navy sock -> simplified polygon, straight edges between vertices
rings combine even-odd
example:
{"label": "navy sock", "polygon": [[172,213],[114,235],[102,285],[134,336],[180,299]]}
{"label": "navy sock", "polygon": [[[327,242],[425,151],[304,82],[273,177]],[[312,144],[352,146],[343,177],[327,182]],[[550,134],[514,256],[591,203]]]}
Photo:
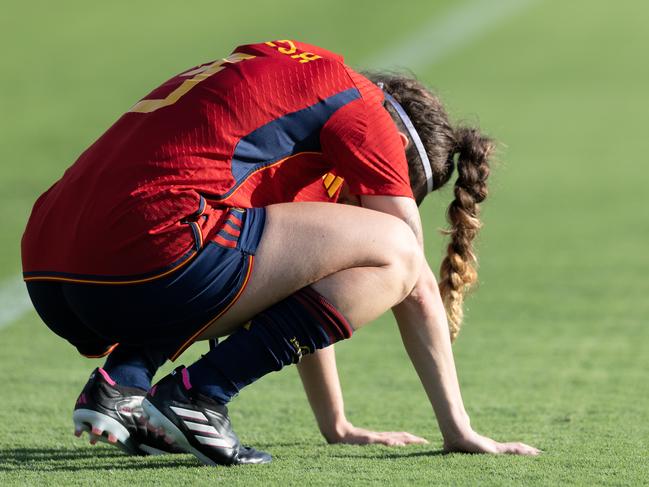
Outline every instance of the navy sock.
{"label": "navy sock", "polygon": [[113,352],[111,352],[106,361],[103,368],[116,383],[123,386],[134,387],[146,390],[150,389],[152,379],[158,369],[167,359],[166,353],[162,350],[140,347],[136,347],[124,345],[118,345]]}
{"label": "navy sock", "polygon": [[261,313],[239,329],[188,368],[192,387],[222,404],[228,403],[240,390],[268,373],[279,370],[289,364],[297,363],[303,354],[313,353],[317,349],[324,348],[342,339],[351,337],[352,328],[343,316],[323,297],[308,286]]}

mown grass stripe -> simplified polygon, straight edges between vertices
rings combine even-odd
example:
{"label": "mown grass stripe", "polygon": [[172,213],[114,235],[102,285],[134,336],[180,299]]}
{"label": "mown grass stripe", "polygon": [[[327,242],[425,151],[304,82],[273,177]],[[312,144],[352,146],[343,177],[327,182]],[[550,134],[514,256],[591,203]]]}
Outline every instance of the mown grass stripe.
{"label": "mown grass stripe", "polygon": [[19,318],[31,308],[31,302],[27,293],[25,285],[20,275],[17,275],[0,282],[0,329],[4,328]]}
{"label": "mown grass stripe", "polygon": [[458,49],[474,41],[496,27],[501,23],[527,8],[538,0],[473,0],[468,2],[464,2],[451,9],[443,16],[435,16],[417,30],[413,32],[391,47],[368,59],[363,65],[369,68],[403,67],[415,71],[428,67],[440,61]]}

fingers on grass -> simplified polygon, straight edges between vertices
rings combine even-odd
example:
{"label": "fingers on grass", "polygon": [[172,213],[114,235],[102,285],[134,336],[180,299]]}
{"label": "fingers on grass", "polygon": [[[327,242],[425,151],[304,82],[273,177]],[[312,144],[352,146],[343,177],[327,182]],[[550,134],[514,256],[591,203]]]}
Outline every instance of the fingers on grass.
{"label": "fingers on grass", "polygon": [[527,445],[523,443],[506,443],[503,453],[510,454],[530,456],[535,456],[540,454],[541,452],[540,450],[534,447]]}
{"label": "fingers on grass", "polygon": [[425,439],[406,432],[386,432],[378,435],[377,442],[389,446],[405,446],[411,444],[426,444],[429,442]]}
{"label": "fingers on grass", "polygon": [[409,433],[405,433],[407,443],[414,444],[428,444],[429,442],[425,438],[414,435]]}

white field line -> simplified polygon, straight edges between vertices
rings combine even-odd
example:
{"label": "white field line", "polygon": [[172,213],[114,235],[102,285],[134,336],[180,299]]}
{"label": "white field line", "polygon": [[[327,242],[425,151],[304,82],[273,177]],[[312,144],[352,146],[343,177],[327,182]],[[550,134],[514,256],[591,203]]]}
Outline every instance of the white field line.
{"label": "white field line", "polygon": [[[439,17],[433,17],[422,27],[399,42],[362,63],[364,67],[372,68],[403,67],[416,71],[426,68],[496,27],[499,24],[527,7],[537,0],[472,0],[458,5]],[[31,308],[31,302],[27,294],[25,286],[20,275],[0,282],[0,330],[16,320]]]}
{"label": "white field line", "polygon": [[415,72],[422,70],[441,60],[460,48],[472,42],[481,36],[494,29],[503,22],[528,7],[537,0],[471,0],[458,5],[439,16],[434,16],[421,27],[395,44],[367,60],[363,63],[364,67],[376,69],[381,68],[406,68]]}
{"label": "white field line", "polygon": [[12,278],[4,280],[0,282],[0,329],[4,328],[19,318],[32,307],[31,302],[27,293],[25,284],[19,274]]}

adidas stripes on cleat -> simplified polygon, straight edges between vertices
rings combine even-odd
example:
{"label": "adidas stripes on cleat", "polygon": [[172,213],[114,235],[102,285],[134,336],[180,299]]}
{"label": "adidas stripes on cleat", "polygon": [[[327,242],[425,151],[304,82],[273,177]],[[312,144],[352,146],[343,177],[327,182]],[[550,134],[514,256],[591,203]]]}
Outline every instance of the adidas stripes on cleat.
{"label": "adidas stripes on cleat", "polygon": [[121,386],[115,383],[103,369],[97,368],[91,375],[87,383],[79,396],[75,405],[73,416],[76,436],[81,436],[84,431],[88,432],[91,444],[95,445],[99,441],[106,442],[117,446],[129,455],[142,455],[172,453],[185,453],[172,443],[171,439],[158,436],[146,428],[146,422],[143,417],[142,404],[146,391],[136,388]]}
{"label": "adidas stripes on cleat", "polygon": [[240,444],[239,440],[232,428],[226,407],[210,398],[192,390],[187,371],[182,365],[151,388],[143,402],[144,413],[147,418],[148,426],[154,431],[172,438],[177,446],[187,452],[191,452],[206,465],[215,465],[262,464],[272,461],[270,454]]}

